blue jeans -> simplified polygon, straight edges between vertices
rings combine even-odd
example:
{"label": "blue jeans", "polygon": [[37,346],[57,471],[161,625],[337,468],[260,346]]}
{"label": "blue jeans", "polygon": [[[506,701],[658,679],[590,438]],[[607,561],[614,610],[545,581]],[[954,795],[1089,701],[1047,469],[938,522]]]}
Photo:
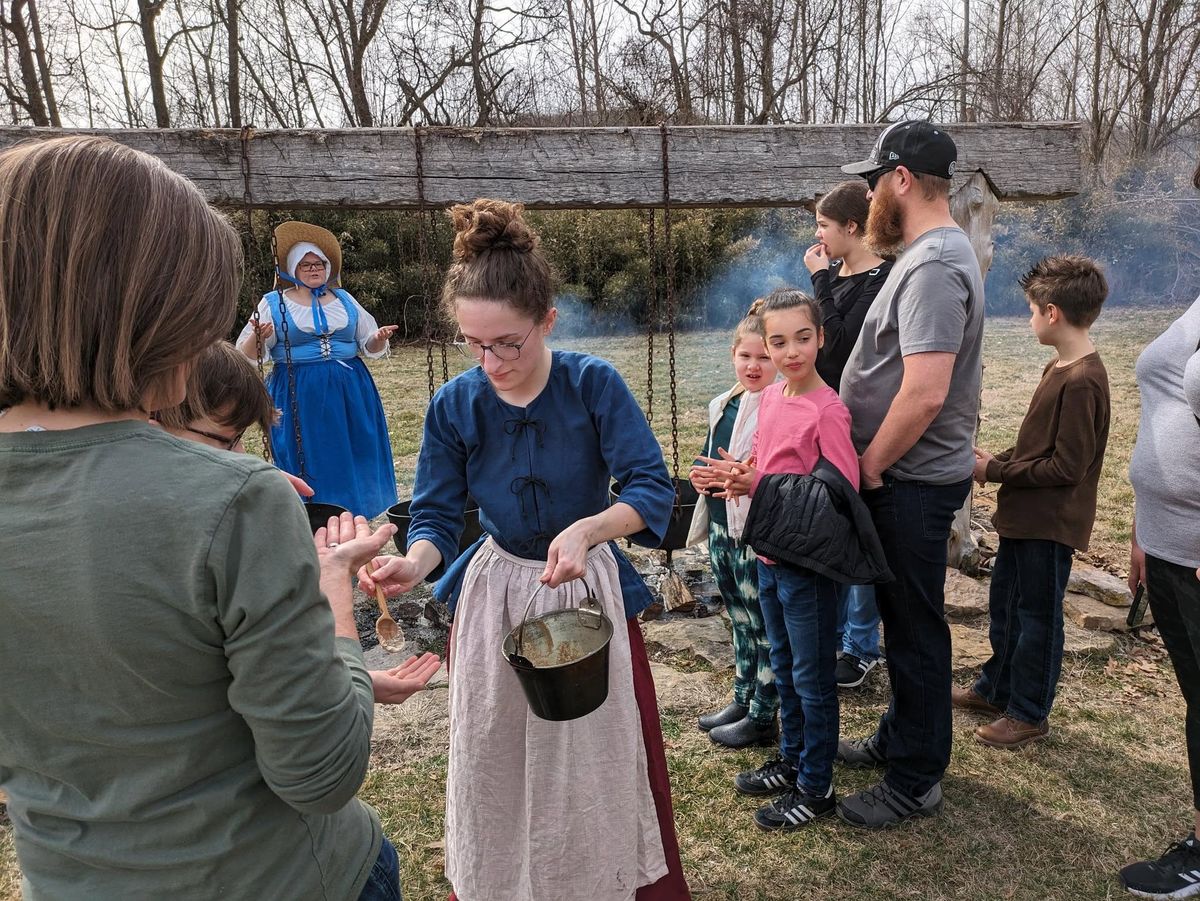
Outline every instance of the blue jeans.
{"label": "blue jeans", "polygon": [[797,786],[810,794],[823,795],[831,784],[839,731],[839,712],[835,674],[838,595],[836,583],[811,571],[783,564],[768,565],[759,560],[759,602],[771,649],[771,662],[779,692],[781,729],[780,755],[798,767]]}
{"label": "blue jeans", "polygon": [[1001,537],[993,569],[989,598],[991,655],[974,687],[978,694],[1013,718],[1028,723],[1036,724],[1047,718],[1053,704],[1063,656],[1063,601],[1072,565],[1073,549],[1055,541],[1035,539],[1012,539]]}
{"label": "blue jeans", "polygon": [[401,901],[401,892],[399,878],[399,863],[397,853],[394,847],[384,836],[379,854],[359,896],[359,901]]}
{"label": "blue jeans", "polygon": [[840,585],[839,590],[838,638],[841,651],[865,661],[877,660],[880,656],[879,628],[880,618],[876,604],[874,585]]}
{"label": "blue jeans", "polygon": [[970,492],[970,478],[947,486],[885,477],[883,487],[861,491],[870,512],[895,580],[876,586],[877,603],[887,638],[886,663],[894,695],[878,726],[878,748],[887,756],[888,772],[884,778],[893,789],[913,797],[922,796],[940,781],[950,760],[952,735],[950,631],[944,616],[944,592],[948,540],[954,516]]}

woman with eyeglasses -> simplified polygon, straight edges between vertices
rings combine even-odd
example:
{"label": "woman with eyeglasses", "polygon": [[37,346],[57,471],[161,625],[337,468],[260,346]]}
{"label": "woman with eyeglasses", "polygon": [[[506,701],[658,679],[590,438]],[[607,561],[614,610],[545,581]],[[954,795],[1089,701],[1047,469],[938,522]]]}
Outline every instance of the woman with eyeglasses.
{"label": "woman with eyeglasses", "polygon": [[[360,569],[360,586],[371,593],[379,583],[389,595],[408,591],[422,579],[441,577],[434,591],[454,610],[450,649],[450,736],[446,812],[446,875],[460,901],[487,899],[627,901],[689,898],[679,860],[662,739],[649,663],[635,616],[653,600],[643,581],[613,542],[622,536],[655,547],[666,530],[675,497],[658,443],[627,386],[611,364],[587,354],[552,350],[545,344],[555,325],[554,276],[519,206],[491,199],[451,209],[456,239],[442,298],[444,311],[460,331],[459,347],[479,364],[441,387],[427,412],[415,479],[407,553],[401,557],[380,557],[374,578]],[[502,638],[521,622],[528,603],[530,617],[579,604],[589,587],[617,627],[609,645],[609,690],[605,703],[584,717],[560,723],[534,717],[501,649]],[[478,502],[485,537],[458,557],[467,492]],[[612,478],[621,485],[620,501],[609,506],[608,491]]]}
{"label": "woman with eyeglasses", "polygon": [[271,359],[274,364],[268,383],[275,406],[281,411],[278,423],[271,429],[270,442],[277,466],[305,480],[314,490],[313,502],[335,504],[372,519],[397,502],[393,458],[383,406],[374,381],[359,355],[377,359],[389,353],[388,341],[398,326],[382,326],[341,286],[342,252],[336,237],[323,227],[291,220],[275,228],[277,288],[262,297],[255,318],[244,326],[236,345],[249,358]]}

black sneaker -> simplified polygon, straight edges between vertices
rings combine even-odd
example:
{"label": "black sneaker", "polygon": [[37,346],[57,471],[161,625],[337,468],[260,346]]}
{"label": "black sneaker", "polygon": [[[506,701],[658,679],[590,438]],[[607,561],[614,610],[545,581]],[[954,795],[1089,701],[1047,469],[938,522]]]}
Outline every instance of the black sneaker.
{"label": "black sneaker", "polygon": [[787,791],[795,786],[799,771],[794,765],[777,755],[765,761],[758,769],[738,774],[735,779],[735,788],[739,793],[752,796],[768,796]]}
{"label": "black sneaker", "polygon": [[832,815],[836,807],[836,800],[831,786],[823,796],[812,795],[797,785],[769,804],[759,809],[755,815],[755,822],[758,827],[766,831],[792,831],[808,824],[819,818]]}
{"label": "black sneaker", "polygon": [[1123,887],[1136,896],[1154,899],[1182,899],[1200,894],[1200,847],[1193,832],[1185,839],[1170,846],[1157,861],[1144,861],[1128,865],[1119,872]]}
{"label": "black sneaker", "polygon": [[886,766],[888,760],[878,746],[878,732],[866,738],[854,740],[839,740],[836,755],[837,761],[851,768],[862,769],[881,767]]}
{"label": "black sneaker", "polygon": [[939,813],[943,805],[942,791],[939,783],[918,798],[898,792],[884,781],[871,788],[846,797],[837,806],[838,815],[844,822],[860,828],[876,830],[898,825],[906,820],[922,817],[931,817]]}
{"label": "black sneaker", "polygon": [[871,671],[879,665],[879,659],[864,660],[852,654],[844,653],[837,661],[835,669],[835,677],[838,688],[851,689],[862,685]]}

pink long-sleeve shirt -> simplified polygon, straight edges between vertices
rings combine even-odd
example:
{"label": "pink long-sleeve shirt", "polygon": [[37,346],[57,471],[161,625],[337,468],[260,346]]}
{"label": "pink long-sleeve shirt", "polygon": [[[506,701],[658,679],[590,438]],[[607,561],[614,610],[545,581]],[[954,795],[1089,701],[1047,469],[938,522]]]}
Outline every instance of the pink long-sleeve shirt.
{"label": "pink long-sleeve shirt", "polygon": [[834,390],[825,385],[806,394],[793,397],[785,396],[783,392],[786,382],[773,383],[763,390],[751,459],[755,461],[756,474],[749,493],[753,496],[762,477],[767,474],[786,473],[809,474],[822,456],[835,465],[857,490],[859,486],[859,459],[851,439],[851,418],[849,412]]}

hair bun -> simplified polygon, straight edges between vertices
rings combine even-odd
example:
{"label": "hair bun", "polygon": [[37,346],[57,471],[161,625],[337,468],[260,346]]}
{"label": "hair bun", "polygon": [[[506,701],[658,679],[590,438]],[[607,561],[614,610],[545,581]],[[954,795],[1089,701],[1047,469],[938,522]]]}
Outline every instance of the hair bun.
{"label": "hair bun", "polygon": [[753,302],[747,311],[746,316],[748,317],[761,315],[763,306],[766,302],[766,298],[760,297]]}
{"label": "hair bun", "polygon": [[522,253],[529,253],[537,246],[538,238],[523,219],[524,206],[492,199],[478,199],[469,204],[460,204],[451,208],[450,215],[456,234],[453,246],[453,256],[456,261],[468,261],[487,251],[509,249]]}

